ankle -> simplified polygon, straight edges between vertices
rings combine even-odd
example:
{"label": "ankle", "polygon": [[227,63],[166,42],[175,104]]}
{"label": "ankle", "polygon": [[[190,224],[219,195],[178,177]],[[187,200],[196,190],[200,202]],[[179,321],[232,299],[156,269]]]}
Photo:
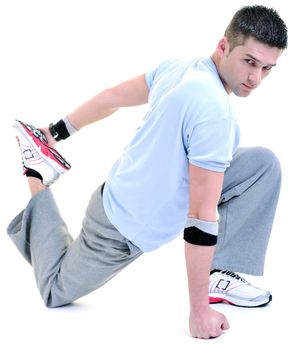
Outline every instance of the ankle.
{"label": "ankle", "polygon": [[38,178],[34,177],[28,177],[28,182],[31,195],[33,196],[40,192],[41,191],[47,188],[47,186],[43,185],[42,181]]}

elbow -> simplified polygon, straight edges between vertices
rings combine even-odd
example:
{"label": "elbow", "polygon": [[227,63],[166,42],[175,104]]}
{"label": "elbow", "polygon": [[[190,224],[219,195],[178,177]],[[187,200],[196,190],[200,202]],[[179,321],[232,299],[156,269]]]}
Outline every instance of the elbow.
{"label": "elbow", "polygon": [[211,206],[209,205],[202,205],[198,206],[190,207],[188,215],[189,218],[195,218],[199,220],[212,221],[216,221],[218,216],[217,207],[216,205]]}

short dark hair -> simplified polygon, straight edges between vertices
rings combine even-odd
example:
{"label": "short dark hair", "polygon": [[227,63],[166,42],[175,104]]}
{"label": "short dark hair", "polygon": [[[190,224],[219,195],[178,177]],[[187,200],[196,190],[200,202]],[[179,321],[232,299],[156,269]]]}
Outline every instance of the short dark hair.
{"label": "short dark hair", "polygon": [[285,49],[287,46],[287,29],[286,25],[279,15],[276,10],[259,5],[252,6],[245,6],[235,13],[225,32],[225,36],[227,37],[230,44],[230,50],[237,46],[242,45],[248,37],[253,37],[257,40],[267,45],[281,49]]}

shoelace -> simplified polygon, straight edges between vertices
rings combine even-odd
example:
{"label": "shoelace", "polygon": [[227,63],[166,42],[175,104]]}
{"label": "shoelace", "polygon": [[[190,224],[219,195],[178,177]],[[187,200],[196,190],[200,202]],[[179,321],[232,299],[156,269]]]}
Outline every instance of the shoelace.
{"label": "shoelace", "polygon": [[232,272],[233,271],[224,270],[222,271],[221,272],[221,273],[232,277],[233,278],[239,280],[244,283],[248,283],[245,279],[236,273]]}

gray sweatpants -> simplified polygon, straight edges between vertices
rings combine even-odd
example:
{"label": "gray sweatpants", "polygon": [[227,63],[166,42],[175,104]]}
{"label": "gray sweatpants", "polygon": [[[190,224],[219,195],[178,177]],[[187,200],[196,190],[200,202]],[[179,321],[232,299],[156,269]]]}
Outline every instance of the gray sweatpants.
{"label": "gray sweatpants", "polygon": [[[14,218],[8,228],[8,233],[14,243],[21,253],[33,267],[38,288],[46,305],[50,307],[56,307],[70,303],[84,295],[89,293],[101,286],[143,253],[118,232],[108,219],[104,211],[102,202],[101,187],[99,187],[92,196],[87,209],[80,234],[74,241],[68,232],[67,228],[60,215],[51,192],[48,188],[40,192],[30,200],[26,209]],[[281,178],[281,173],[278,160],[272,152],[263,148],[245,148],[239,149],[225,175],[223,190],[219,205],[220,223],[220,231],[212,268],[228,269],[237,272],[259,275],[263,273],[264,261],[279,194]]]}

